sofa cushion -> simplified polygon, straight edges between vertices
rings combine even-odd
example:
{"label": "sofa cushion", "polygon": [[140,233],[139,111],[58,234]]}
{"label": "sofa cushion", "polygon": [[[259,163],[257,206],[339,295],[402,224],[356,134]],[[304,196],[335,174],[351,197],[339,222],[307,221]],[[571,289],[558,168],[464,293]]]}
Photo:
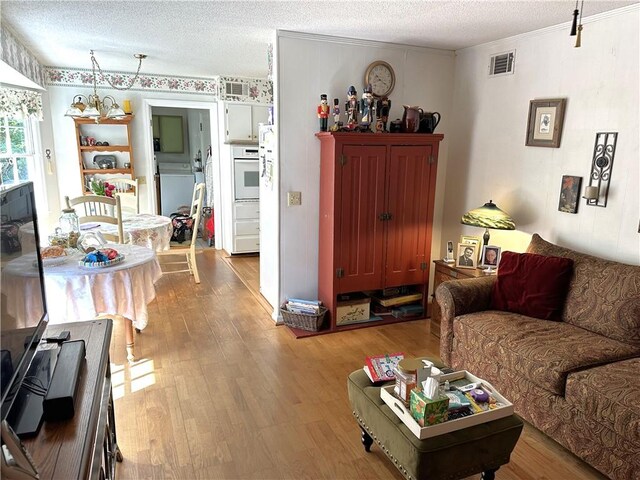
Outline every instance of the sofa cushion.
{"label": "sofa cushion", "polygon": [[526,252],[550,256],[571,258],[574,262],[573,274],[569,287],[562,318],[567,322],[616,340],[640,347],[640,266],[628,265],[595,257],[552,244],[544,240],[535,233]]}
{"label": "sofa cushion", "polygon": [[536,318],[548,320],[560,320],[572,271],[573,261],[567,258],[547,256],[527,253],[521,254],[507,251],[502,254],[496,282],[493,287],[492,298],[492,308],[521,314]]}
{"label": "sofa cushion", "polygon": [[616,341],[564,322],[548,322],[513,313],[490,310],[459,316],[454,322],[454,351],[463,348],[475,354],[499,362],[502,368],[515,372],[544,389],[558,395],[564,395],[566,378],[568,374],[582,369],[632,357],[640,354],[640,348]]}
{"label": "sofa cushion", "polygon": [[636,445],[640,450],[640,378],[640,357],[628,360],[616,362],[570,374],[567,379],[566,394],[566,400],[587,416],[596,419],[599,423],[610,426],[617,433]]}

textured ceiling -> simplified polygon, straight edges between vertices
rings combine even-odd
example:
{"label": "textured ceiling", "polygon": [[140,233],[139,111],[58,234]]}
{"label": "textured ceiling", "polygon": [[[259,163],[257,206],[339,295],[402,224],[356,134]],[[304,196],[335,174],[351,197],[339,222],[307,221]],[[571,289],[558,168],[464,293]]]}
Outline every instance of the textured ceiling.
{"label": "textured ceiling", "polygon": [[[356,38],[455,50],[571,21],[575,2],[571,0],[555,1],[374,1],[105,1],[59,1],[1,0],[0,18],[45,66],[91,68],[89,50],[94,49],[102,69],[134,72],[137,65],[133,53],[144,53],[148,55],[141,68],[143,73],[205,77],[228,75],[265,77],[267,73],[267,44],[274,41],[276,29]],[[584,5],[584,15],[588,16],[633,4],[639,1],[587,1]]]}

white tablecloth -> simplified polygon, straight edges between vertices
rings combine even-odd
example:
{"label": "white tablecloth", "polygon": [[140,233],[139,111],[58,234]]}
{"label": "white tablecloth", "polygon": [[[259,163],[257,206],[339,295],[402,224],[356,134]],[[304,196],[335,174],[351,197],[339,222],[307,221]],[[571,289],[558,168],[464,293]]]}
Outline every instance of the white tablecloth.
{"label": "white tablecloth", "polygon": [[[153,249],[158,252],[170,249],[170,242],[173,230],[171,219],[165,216],[149,214],[136,214],[123,219],[123,229],[125,236],[125,242]],[[109,224],[102,224],[93,228],[86,228],[86,224],[80,227],[82,231],[93,231],[97,230],[114,235],[117,235],[117,226]]]}
{"label": "white tablecloth", "polygon": [[[79,266],[78,261],[85,255],[78,253],[68,257],[61,265],[45,267],[45,287],[49,322],[53,324],[89,320],[101,314],[121,315],[132,320],[134,327],[141,330],[145,328],[148,322],[147,306],[155,297],[155,284],[162,274],[154,251],[148,248],[125,244],[115,244],[107,246],[115,249],[126,257],[121,263],[105,268],[90,268]],[[28,254],[4,265],[2,291],[6,296],[8,313],[19,320],[38,308],[37,304],[31,304],[35,296],[28,294],[39,287],[37,268],[33,266],[35,255]]]}

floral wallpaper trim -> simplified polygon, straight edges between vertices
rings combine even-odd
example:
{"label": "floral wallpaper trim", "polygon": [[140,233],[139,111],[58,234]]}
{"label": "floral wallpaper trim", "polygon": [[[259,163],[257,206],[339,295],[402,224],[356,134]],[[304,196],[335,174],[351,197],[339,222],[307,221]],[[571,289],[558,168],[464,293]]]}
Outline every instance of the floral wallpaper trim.
{"label": "floral wallpaper trim", "polygon": [[[137,91],[157,91],[181,93],[190,93],[211,95],[223,101],[236,102],[250,102],[270,104],[273,98],[273,90],[272,83],[265,79],[234,77],[197,78],[151,74],[141,74],[131,90]],[[57,86],[74,86],[93,87],[93,72],[89,69],[73,69],[57,67],[44,67],[46,85]],[[104,71],[113,84],[120,85],[127,85],[135,75],[134,73],[122,72]],[[226,82],[236,82],[245,86],[246,95],[238,95],[226,94]],[[111,88],[102,74],[97,73],[97,86],[102,90]]]}
{"label": "floral wallpaper trim", "polygon": [[[217,96],[218,90],[218,79],[207,79],[149,74],[141,74],[131,90],[144,91],[163,91],[204,94]],[[76,86],[93,87],[93,72],[89,69],[73,69],[54,67],[45,67],[46,84],[54,86]],[[128,85],[135,76],[135,73],[104,71],[114,85]],[[101,90],[112,89],[102,74],[97,73],[97,85]]]}
{"label": "floral wallpaper trim", "polygon": [[3,87],[0,87],[0,116],[5,116],[17,118],[25,118],[29,116],[34,116],[39,120],[43,120],[42,101],[42,94],[29,90],[21,90]]}
{"label": "floral wallpaper trim", "polygon": [[[264,104],[273,104],[273,85],[271,81],[267,79],[263,79],[242,77],[238,77],[220,76],[220,99],[229,102],[252,102]],[[232,84],[238,84],[242,85],[242,94],[238,94],[230,88]]]}
{"label": "floral wallpaper trim", "polygon": [[40,86],[45,86],[45,78],[43,68],[36,58],[14,35],[4,24],[0,24],[0,56],[1,60],[26,77]]}

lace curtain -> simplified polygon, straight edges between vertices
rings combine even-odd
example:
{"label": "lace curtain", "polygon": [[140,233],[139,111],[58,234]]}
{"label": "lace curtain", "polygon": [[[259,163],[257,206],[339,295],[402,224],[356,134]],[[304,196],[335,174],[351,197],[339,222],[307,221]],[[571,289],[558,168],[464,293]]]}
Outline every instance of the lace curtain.
{"label": "lace curtain", "polygon": [[0,87],[0,116],[5,116],[22,119],[32,116],[39,120],[43,120],[42,99],[41,93],[27,90],[22,90]]}

